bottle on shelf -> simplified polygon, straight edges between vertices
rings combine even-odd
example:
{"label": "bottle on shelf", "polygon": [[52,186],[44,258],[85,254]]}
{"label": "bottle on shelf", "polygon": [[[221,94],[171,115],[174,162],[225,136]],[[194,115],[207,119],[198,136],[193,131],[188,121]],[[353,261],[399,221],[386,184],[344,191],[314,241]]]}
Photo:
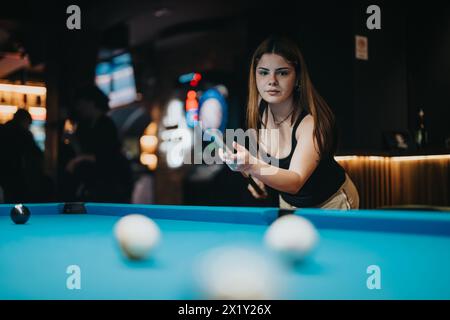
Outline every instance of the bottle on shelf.
{"label": "bottle on shelf", "polygon": [[418,149],[426,147],[428,143],[428,133],[425,126],[425,114],[423,108],[420,108],[418,114],[418,119],[416,132],[415,139]]}
{"label": "bottle on shelf", "polygon": [[36,107],[41,107],[41,97],[39,94],[36,98]]}
{"label": "bottle on shelf", "polygon": [[28,103],[28,98],[26,94],[24,94],[23,97],[23,99],[20,107],[25,109],[26,110],[30,109],[29,108]]}

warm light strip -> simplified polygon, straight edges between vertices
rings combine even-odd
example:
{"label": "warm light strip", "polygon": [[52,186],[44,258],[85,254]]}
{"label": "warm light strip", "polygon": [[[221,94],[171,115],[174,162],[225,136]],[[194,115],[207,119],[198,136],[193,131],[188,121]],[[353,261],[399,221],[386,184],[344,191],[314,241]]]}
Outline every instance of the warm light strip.
{"label": "warm light strip", "polygon": [[17,106],[9,105],[0,105],[0,113],[7,114],[14,114],[17,110],[18,109]]}
{"label": "warm light strip", "polygon": [[450,154],[445,154],[447,155],[434,155],[412,156],[397,156],[393,157],[371,156],[336,156],[335,159],[337,161],[364,160],[373,161],[406,161],[429,160],[437,160],[450,159]]}
{"label": "warm light strip", "polygon": [[396,157],[392,157],[391,160],[394,161],[408,161],[427,160],[437,160],[450,159],[450,154],[446,154],[448,155],[434,155],[416,156],[412,156]]}
{"label": "warm light strip", "polygon": [[157,124],[155,122],[151,122],[147,127],[144,132],[145,135],[149,135],[152,136],[152,135],[156,136],[157,132]]}
{"label": "warm light strip", "polygon": [[157,156],[153,154],[141,154],[140,159],[141,163],[145,165],[151,165],[157,162]]}
{"label": "warm light strip", "polygon": [[369,156],[367,157],[369,161],[382,161],[389,160],[389,157],[375,156]]}
{"label": "warm light strip", "polygon": [[336,156],[334,157],[336,161],[344,161],[355,160],[359,158],[358,156]]}
{"label": "warm light strip", "polygon": [[140,140],[141,145],[148,147],[152,147],[156,145],[158,142],[158,140],[156,136],[145,135],[141,137]]}
{"label": "warm light strip", "polygon": [[33,86],[22,85],[4,84],[0,84],[0,91],[12,92],[26,94],[45,95],[46,93],[46,89],[45,87]]}
{"label": "warm light strip", "polygon": [[46,109],[42,107],[31,107],[30,106],[29,111],[31,115],[40,116],[46,116]]}

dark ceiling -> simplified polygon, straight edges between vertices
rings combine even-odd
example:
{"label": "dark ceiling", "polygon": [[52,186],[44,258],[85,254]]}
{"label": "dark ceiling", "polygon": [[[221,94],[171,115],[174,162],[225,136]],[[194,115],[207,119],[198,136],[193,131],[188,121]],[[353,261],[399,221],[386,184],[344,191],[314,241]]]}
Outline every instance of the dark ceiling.
{"label": "dark ceiling", "polygon": [[118,42],[129,47],[137,47],[150,42],[154,45],[175,46],[182,42],[186,42],[193,36],[219,28],[236,20],[242,19],[262,1],[252,0],[248,1],[232,0],[200,0],[194,1],[172,0],[146,0],[109,1],[102,0],[98,1],[22,1],[10,2],[2,7],[0,14],[0,77],[4,77],[16,68],[23,68],[28,62],[20,64],[8,58],[12,53],[23,56],[30,54],[29,70],[38,72],[43,68],[35,66],[43,61],[34,58],[46,50],[46,43],[54,38],[56,34],[66,32],[67,6],[77,4],[81,10],[82,32],[92,32],[101,34],[105,43],[111,42]]}

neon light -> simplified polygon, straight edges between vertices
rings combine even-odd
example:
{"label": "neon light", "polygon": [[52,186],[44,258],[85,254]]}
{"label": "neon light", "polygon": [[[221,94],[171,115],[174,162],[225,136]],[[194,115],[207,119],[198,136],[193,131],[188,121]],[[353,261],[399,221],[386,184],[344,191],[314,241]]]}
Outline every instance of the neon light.
{"label": "neon light", "polygon": [[194,110],[198,109],[198,101],[194,99],[190,99],[186,100],[186,109],[187,111]]}
{"label": "neon light", "polygon": [[196,91],[193,90],[189,90],[187,94],[187,98],[190,99],[194,99],[198,96],[197,95]]}
{"label": "neon light", "polygon": [[195,73],[193,77],[193,81],[194,80],[197,82],[199,82],[202,78],[201,74],[197,73]]}
{"label": "neon light", "polygon": [[193,80],[195,75],[194,73],[187,73],[189,74],[184,74],[179,77],[178,79],[179,83],[187,83]]}

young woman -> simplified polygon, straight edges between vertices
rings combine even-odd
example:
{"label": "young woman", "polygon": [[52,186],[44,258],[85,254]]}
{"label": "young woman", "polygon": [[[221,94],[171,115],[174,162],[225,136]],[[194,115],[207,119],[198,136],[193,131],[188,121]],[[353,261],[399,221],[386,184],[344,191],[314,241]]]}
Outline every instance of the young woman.
{"label": "young woman", "polygon": [[[327,104],[318,93],[311,82],[302,54],[296,45],[288,39],[280,37],[271,37],[262,42],[254,53],[251,64],[249,78],[249,93],[247,109],[248,128],[257,130],[257,138],[258,154],[252,154],[243,146],[233,143],[237,153],[219,152],[224,161],[238,163],[236,169],[246,176],[250,175],[265,192],[267,186],[279,192],[280,208],[291,208],[314,207],[344,209],[354,209],[359,207],[359,196],[354,184],[341,166],[335,161],[336,135],[334,116]],[[257,198],[263,197],[249,184],[249,191]],[[265,161],[269,156],[272,161]]]}

